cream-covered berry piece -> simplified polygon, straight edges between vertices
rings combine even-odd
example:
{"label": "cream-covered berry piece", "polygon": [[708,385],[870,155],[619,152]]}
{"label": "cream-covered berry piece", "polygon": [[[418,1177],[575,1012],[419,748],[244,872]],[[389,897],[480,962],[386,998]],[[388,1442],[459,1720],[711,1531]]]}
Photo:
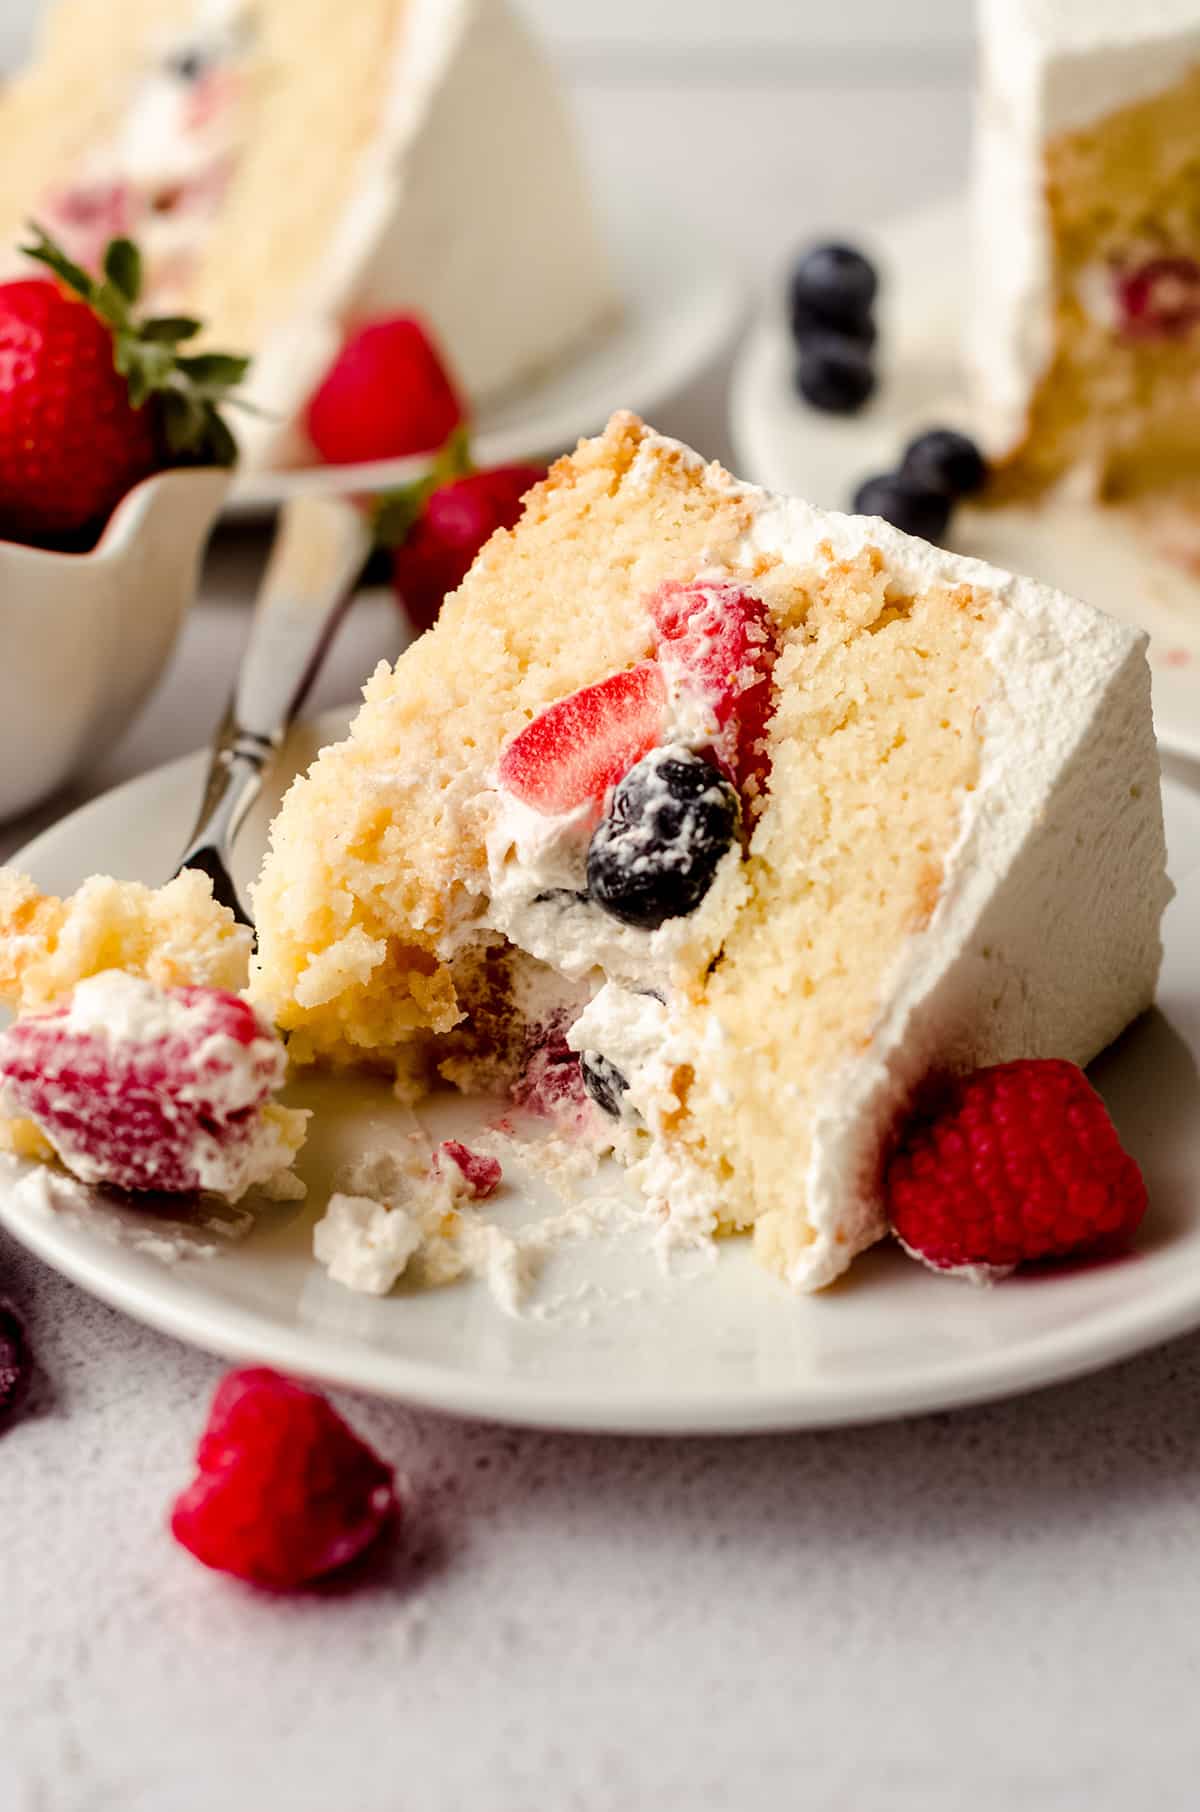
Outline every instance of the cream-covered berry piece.
{"label": "cream-covered berry piece", "polygon": [[290,1033],[299,1059],[393,1064],[413,1093],[443,1077],[520,1083],[541,1050],[574,1049],[593,1112],[661,1218],[666,1241],[752,1227],[761,1257],[796,1288],[823,1286],[886,1228],[878,1176],[889,1130],[910,1089],[924,1073],[1048,1055],[1084,1064],[1152,1000],[1160,959],[1159,919],[1169,896],[1144,637],[1051,589],[906,537],[878,520],[834,515],[751,488],[622,414],[532,490],[517,528],[493,535],[433,629],[371,680],[347,741],[325,751],[285,798],[255,897],[260,939],[251,992]]}
{"label": "cream-covered berry piece", "polygon": [[[186,871],[159,889],[102,875],[92,876],[68,899],[42,893],[31,878],[13,869],[0,869],[0,1003],[21,1016],[47,1012],[68,998],[78,983],[108,970],[120,970],[166,989],[190,985],[239,992],[246,984],[252,934],[213,898],[210,879],[197,871]],[[51,1158],[53,1151],[32,1120],[0,1117],[0,1147],[28,1157]]]}
{"label": "cream-covered berry piece", "polygon": [[291,1195],[304,1192],[286,1174],[303,1139],[308,1115],[272,1103],[287,1074],[286,1052],[276,1034],[245,1001],[226,991],[199,987],[165,988],[115,969],[81,980],[66,1001],[47,1012],[17,1020],[0,1034],[0,1098],[9,1110],[33,1123],[66,1169],[82,1181],[137,1193],[186,1194],[203,1191],[236,1202],[256,1185]]}

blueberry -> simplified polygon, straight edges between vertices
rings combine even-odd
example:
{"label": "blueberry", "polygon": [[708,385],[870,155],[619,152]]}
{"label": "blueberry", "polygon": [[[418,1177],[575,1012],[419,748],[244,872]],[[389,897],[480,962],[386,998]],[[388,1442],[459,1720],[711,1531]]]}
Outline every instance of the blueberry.
{"label": "blueberry", "polygon": [[189,85],[197,83],[207,73],[209,66],[209,59],[201,49],[194,47],[188,47],[169,53],[165,65],[167,73],[173,78]]}
{"label": "blueberry", "polygon": [[952,429],[933,429],[911,440],[903,456],[900,472],[905,479],[928,490],[939,491],[954,499],[970,496],[982,489],[987,477],[987,465],[976,443],[966,435]]}
{"label": "blueberry", "polygon": [[737,792],[715,767],[680,745],[658,748],[633,767],[614,791],[608,812],[592,836],[587,859],[588,893],[600,907],[623,923],[650,930],[694,910],[709,890],[719,864],[737,834],[740,812]]}
{"label": "blueberry", "polygon": [[790,286],[790,297],[793,319],[811,314],[823,325],[846,330],[867,320],[878,290],[878,278],[872,263],[858,250],[845,244],[831,243],[814,246],[802,256],[793,270]]}
{"label": "blueberry", "polygon": [[876,380],[868,349],[842,334],[825,332],[810,337],[800,346],[795,376],[796,390],[809,404],[824,411],[843,414],[853,413],[863,406],[874,391]]}
{"label": "blueberry", "polygon": [[851,318],[835,323],[828,322],[810,303],[798,298],[792,298],[790,320],[792,336],[800,347],[812,337],[832,332],[859,345],[866,352],[873,350],[878,336],[874,319],[869,313],[859,318]]}
{"label": "blueberry", "polygon": [[888,473],[869,478],[857,489],[852,506],[855,513],[880,517],[905,532],[931,542],[940,542],[945,534],[951,516],[951,500],[942,492],[931,490],[898,473]]}
{"label": "blueberry", "polygon": [[627,1080],[611,1061],[598,1052],[584,1051],[580,1057],[580,1070],[584,1088],[588,1094],[604,1112],[614,1118],[622,1118],[623,1098],[628,1088]]}

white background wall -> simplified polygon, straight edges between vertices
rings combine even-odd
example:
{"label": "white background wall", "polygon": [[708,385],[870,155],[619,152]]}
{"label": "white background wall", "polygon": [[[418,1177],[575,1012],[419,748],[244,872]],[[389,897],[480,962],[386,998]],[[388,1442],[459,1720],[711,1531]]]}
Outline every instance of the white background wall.
{"label": "white background wall", "polygon": [[[872,60],[886,54],[943,59],[963,54],[971,33],[971,0],[517,0],[566,62],[647,57],[660,67],[664,59],[716,61],[721,57],[800,60],[807,55],[859,57]],[[11,63],[20,53],[41,0],[0,0],[0,63]]]}

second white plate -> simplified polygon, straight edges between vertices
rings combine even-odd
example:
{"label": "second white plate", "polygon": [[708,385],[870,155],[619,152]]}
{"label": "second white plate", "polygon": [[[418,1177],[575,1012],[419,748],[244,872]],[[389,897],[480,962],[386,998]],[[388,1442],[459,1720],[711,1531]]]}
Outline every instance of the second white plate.
{"label": "second white plate", "polygon": [[[0,1181],[0,1219],[15,1236],[93,1294],[158,1328],[211,1350],[445,1410],[564,1428],[680,1433],[805,1427],[863,1421],[970,1402],[1027,1389],[1093,1369],[1200,1323],[1200,951],[1192,933],[1200,907],[1200,796],[1172,783],[1165,790],[1172,869],[1182,891],[1168,914],[1160,1009],[1137,1024],[1093,1071],[1126,1140],[1146,1171],[1152,1206],[1135,1255],[1119,1262],[1008,1281],[985,1291],[934,1276],[890,1249],[868,1253],[843,1283],[818,1298],[796,1298],[757,1266],[746,1242],[727,1242],[716,1265],[691,1277],[663,1276],[643,1228],[566,1248],[532,1299],[534,1312],[514,1319],[477,1283],[379,1300],[355,1296],[327,1279],[311,1258],[311,1231],[333,1168],[363,1141],[378,1142],[399,1111],[383,1085],[307,1084],[299,1098],[321,1109],[306,1162],[312,1194],[303,1209],[269,1209],[248,1238],[213,1257],[166,1264],[128,1237],[145,1219],[100,1203],[83,1215],[53,1213],[25,1199],[9,1171]],[[201,784],[205,760],[196,755],[149,774],[65,819],[17,858],[46,887],[65,892],[96,869],[155,882],[169,874]],[[508,1224],[555,1210],[539,1178],[516,1174],[488,1214]],[[447,1096],[422,1115],[436,1135],[471,1138],[487,1109]],[[270,798],[245,835],[245,873],[257,864]],[[308,762],[316,740],[310,729],[291,744],[292,766]],[[618,1195],[627,1185],[612,1169],[595,1186]]]}
{"label": "second white plate", "polygon": [[[572,447],[578,438],[601,430],[613,410],[626,407],[647,415],[682,388],[713,358],[736,328],[743,295],[727,259],[673,222],[669,208],[653,209],[643,202],[641,211],[623,219],[613,234],[623,311],[616,324],[572,359],[479,413],[472,426],[472,455],[480,467],[555,455]],[[374,493],[411,482],[428,467],[428,459],[417,457],[361,464],[245,473],[236,479],[226,510],[227,515],[253,517],[268,513],[293,496],[317,492]]]}
{"label": "second white plate", "polygon": [[[962,254],[967,228],[964,205],[947,202],[863,239],[881,269],[880,390],[863,413],[845,419],[814,410],[797,397],[792,386],[793,349],[784,314],[783,279],[740,350],[732,391],[732,429],[742,475],[771,489],[801,496],[823,508],[847,510],[861,480],[895,466],[907,439],[923,428],[938,425],[971,426],[959,351],[967,302]],[[1200,760],[1200,581],[1158,555],[1114,512],[1057,499],[1048,507],[958,511],[948,544],[1009,570],[1030,573],[1150,631],[1157,735],[1165,748]]]}

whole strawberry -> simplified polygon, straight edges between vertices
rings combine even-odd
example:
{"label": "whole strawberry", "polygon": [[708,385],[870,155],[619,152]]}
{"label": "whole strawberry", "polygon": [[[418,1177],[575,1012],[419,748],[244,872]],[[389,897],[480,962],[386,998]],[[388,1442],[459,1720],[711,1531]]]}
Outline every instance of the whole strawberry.
{"label": "whole strawberry", "polygon": [[417,629],[424,630],[437,618],[444,597],[461,583],[482,546],[496,529],[513,527],[520,518],[526,493],[547,474],[543,466],[513,464],[456,478],[433,489],[405,539],[396,547],[393,558],[393,582],[397,595]]}
{"label": "whole strawberry", "polygon": [[201,329],[190,317],[137,318],[134,311],[141,285],[141,259],[131,240],[113,240],[105,253],[103,278],[94,280],[39,231],[27,254],[47,267],[57,281],[39,277],[0,284],[0,536],[35,544],[79,546],[93,540],[126,490],[159,468],[174,463],[232,464],[237,447],[217,408],[246,373],[248,360],[217,354],[183,355],[178,347]]}
{"label": "whole strawberry", "polygon": [[218,1387],[196,1454],[197,1476],[175,1501],[170,1526],[175,1539],[206,1565],[257,1585],[278,1590],[296,1588],[347,1565],[372,1543],[397,1510],[392,1471],[348,1426],[323,1396],[266,1368],[251,1368],[229,1372]]}
{"label": "whole strawberry", "polygon": [[442,446],[465,415],[464,407],[448,371],[425,326],[414,316],[397,316],[368,321],[352,333],[307,406],[306,424],[310,441],[325,462],[338,464],[357,463],[428,453]]}
{"label": "whole strawberry", "polygon": [[885,1172],[885,1198],[891,1226],[910,1254],[936,1269],[999,1276],[1023,1263],[1117,1250],[1129,1243],[1147,1208],[1147,1192],[1139,1167],[1123,1147],[1101,1099],[1078,1066],[1059,1060],[1022,1060],[947,1079],[904,1130]]}

